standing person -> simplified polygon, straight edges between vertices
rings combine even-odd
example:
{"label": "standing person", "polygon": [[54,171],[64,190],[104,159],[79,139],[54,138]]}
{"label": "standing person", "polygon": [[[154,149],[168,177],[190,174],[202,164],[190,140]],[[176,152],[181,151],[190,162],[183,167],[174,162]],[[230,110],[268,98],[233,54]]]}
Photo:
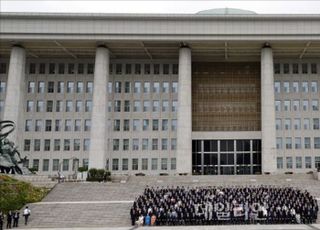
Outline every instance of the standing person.
{"label": "standing person", "polygon": [[4,216],[1,210],[0,212],[0,230],[3,230]]}
{"label": "standing person", "polygon": [[20,214],[18,210],[14,212],[13,217],[13,227],[18,227],[19,218],[19,214]]}
{"label": "standing person", "polygon": [[11,211],[9,211],[7,215],[7,229],[11,229],[12,221],[12,219],[13,215]]}
{"label": "standing person", "polygon": [[27,225],[29,216],[30,216],[31,212],[31,211],[28,207],[27,205],[23,212],[23,214],[25,218],[25,225]]}

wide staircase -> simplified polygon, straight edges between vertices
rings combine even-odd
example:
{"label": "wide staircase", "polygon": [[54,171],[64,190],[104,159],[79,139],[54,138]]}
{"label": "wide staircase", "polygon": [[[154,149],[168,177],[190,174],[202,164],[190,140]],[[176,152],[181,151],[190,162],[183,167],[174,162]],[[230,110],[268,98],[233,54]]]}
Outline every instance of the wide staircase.
{"label": "wide staircase", "polygon": [[34,174],[28,175],[23,175],[16,174],[12,175],[9,175],[12,177],[18,180],[19,180],[23,181],[28,182],[37,187],[45,187],[51,189],[57,184],[57,181],[55,180],[53,180],[47,176],[41,175],[32,175]]}
{"label": "wide staircase", "polygon": [[[263,184],[268,185],[297,187],[301,189],[306,189],[315,197],[320,198],[320,182],[313,179],[312,175],[304,174],[289,175],[233,176],[132,176],[114,183],[94,183],[84,182],[80,183],[72,182],[60,183],[44,198],[42,202],[29,205],[32,211],[28,228],[53,227],[51,228],[73,227],[130,227],[130,222],[129,213],[133,200],[142,193],[146,185],[162,187],[171,186],[237,186],[250,186]],[[318,222],[320,218],[319,214]]]}

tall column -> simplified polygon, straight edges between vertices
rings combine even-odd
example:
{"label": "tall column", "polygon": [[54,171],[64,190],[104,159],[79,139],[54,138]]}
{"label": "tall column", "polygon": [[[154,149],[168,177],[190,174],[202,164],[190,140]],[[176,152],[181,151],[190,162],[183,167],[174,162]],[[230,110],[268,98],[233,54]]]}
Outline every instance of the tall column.
{"label": "tall column", "polygon": [[276,141],[275,118],[275,111],[274,92],[273,57],[273,53],[271,48],[269,45],[265,45],[261,51],[261,120],[262,142],[262,173],[268,172],[272,173],[276,172]]}
{"label": "tall column", "polygon": [[192,104],[191,99],[192,89],[191,54],[191,49],[187,47],[182,47],[184,48],[180,48],[179,55],[179,76],[178,99],[178,109],[177,120],[178,118],[177,127],[177,150],[176,154],[177,160],[177,173],[192,173],[192,109]]}
{"label": "tall column", "polygon": [[4,110],[4,120],[10,120],[14,122],[16,126],[14,132],[7,137],[16,144],[21,143],[19,139],[22,138],[18,134],[23,132],[22,118],[23,110],[23,105],[25,85],[25,73],[26,57],[26,53],[24,48],[20,46],[13,46],[11,51],[8,76],[7,85],[6,96]]}
{"label": "tall column", "polygon": [[100,46],[96,49],[94,80],[93,104],[91,119],[92,125],[90,136],[89,166],[89,168],[93,168],[104,169],[106,165],[106,157],[107,137],[108,139],[107,130],[107,118],[106,114],[107,98],[107,84],[109,77],[109,51],[106,47]]}

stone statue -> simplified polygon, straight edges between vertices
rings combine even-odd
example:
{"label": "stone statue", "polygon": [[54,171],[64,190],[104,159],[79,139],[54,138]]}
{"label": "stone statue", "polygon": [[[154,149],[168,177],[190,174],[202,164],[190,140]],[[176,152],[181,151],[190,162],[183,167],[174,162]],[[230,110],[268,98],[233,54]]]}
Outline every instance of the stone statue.
{"label": "stone statue", "polygon": [[25,158],[21,158],[21,156],[17,148],[13,142],[8,140],[7,137],[8,135],[13,132],[15,128],[15,124],[11,121],[6,120],[4,121],[0,121],[0,171],[1,173],[22,174],[28,173],[30,171],[21,165],[27,160],[25,156]]}

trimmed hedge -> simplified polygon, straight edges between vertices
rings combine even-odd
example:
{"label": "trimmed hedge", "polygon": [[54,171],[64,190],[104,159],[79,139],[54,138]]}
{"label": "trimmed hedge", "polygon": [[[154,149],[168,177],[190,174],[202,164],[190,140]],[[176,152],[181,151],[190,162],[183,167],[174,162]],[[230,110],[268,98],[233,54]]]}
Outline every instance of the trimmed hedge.
{"label": "trimmed hedge", "polygon": [[105,181],[111,181],[111,172],[103,169],[90,168],[92,169],[89,169],[88,174],[87,181],[96,181],[100,182]]}
{"label": "trimmed hedge", "polygon": [[45,188],[39,188],[33,186],[29,183],[17,180],[5,175],[0,175],[0,210],[6,213],[10,210],[18,210],[22,208],[25,204],[29,203],[38,202],[42,200],[47,194],[49,190]]}

